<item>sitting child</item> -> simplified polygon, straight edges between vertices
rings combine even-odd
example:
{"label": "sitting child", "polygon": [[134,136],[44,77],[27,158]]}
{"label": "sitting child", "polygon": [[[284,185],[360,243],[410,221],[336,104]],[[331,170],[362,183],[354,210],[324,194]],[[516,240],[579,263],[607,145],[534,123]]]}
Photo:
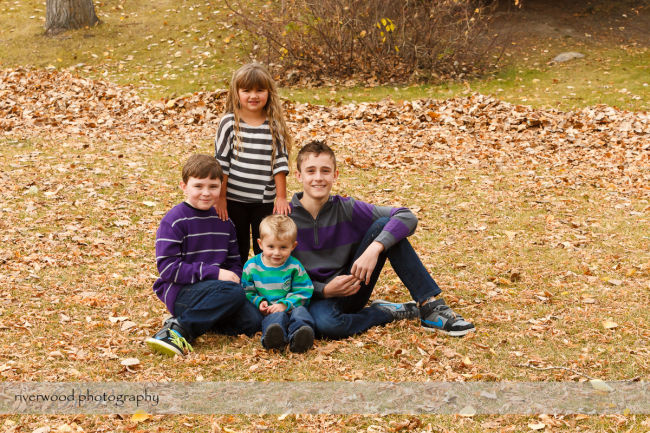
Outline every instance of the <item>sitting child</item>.
{"label": "sitting child", "polygon": [[286,215],[269,215],[262,220],[259,227],[260,238],[257,240],[262,252],[245,263],[242,278],[246,296],[259,310],[265,316],[262,322],[262,344],[267,349],[283,349],[288,342],[291,352],[303,353],[312,347],[314,338],[314,322],[306,307],[313,292],[312,282],[301,264],[291,253],[296,246],[297,228],[294,222]]}
{"label": "sitting child", "polygon": [[156,261],[160,276],[152,288],[174,317],[166,320],[161,330],[145,341],[153,351],[171,356],[184,354],[192,349],[190,343],[197,337],[209,331],[232,335],[244,333],[250,336],[261,330],[262,315],[248,302],[240,284],[241,266],[234,225],[230,220],[221,220],[217,214],[214,206],[219,197],[223,172],[216,159],[208,155],[192,155],[183,166],[180,186],[185,196],[185,201],[175,206],[163,217],[156,235]]}

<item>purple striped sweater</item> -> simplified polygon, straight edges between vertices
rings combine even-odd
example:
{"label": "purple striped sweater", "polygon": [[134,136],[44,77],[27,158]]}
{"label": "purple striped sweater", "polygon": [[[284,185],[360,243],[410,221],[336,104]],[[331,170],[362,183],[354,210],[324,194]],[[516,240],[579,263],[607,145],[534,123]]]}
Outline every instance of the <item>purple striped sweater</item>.
{"label": "purple striped sweater", "polygon": [[347,197],[334,195],[323,205],[316,219],[301,205],[302,192],[294,195],[290,204],[292,211],[290,215],[298,227],[298,246],[292,253],[305,267],[314,285],[314,298],[322,297],[323,287],[333,278],[348,271],[355,252],[364,236],[374,221],[382,217],[390,218],[384,229],[375,240],[381,243],[387,249],[413,233],[417,225],[417,217],[407,208],[400,208],[374,205]]}
{"label": "purple striped sweater", "polygon": [[217,280],[221,268],[229,270],[241,277],[242,271],[234,225],[230,220],[224,221],[218,217],[214,208],[205,211],[194,208],[184,201],[171,209],[163,218],[157,231],[155,248],[157,267],[160,275],[153,287],[155,293],[165,304],[170,313],[174,315],[174,304],[179,291],[183,286],[192,284],[205,280]]}

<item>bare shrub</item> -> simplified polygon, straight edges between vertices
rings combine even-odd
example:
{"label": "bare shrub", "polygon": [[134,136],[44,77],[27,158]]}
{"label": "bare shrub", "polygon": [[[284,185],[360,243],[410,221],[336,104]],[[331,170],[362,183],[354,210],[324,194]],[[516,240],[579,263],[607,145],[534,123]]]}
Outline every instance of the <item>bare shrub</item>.
{"label": "bare shrub", "polygon": [[413,79],[417,76],[462,76],[483,71],[486,67],[491,40],[485,35],[488,20],[487,7],[481,0],[276,0],[254,8],[248,0],[227,0],[228,7],[239,16],[239,24],[254,37],[266,63],[279,65],[284,71],[295,70],[301,75],[339,77],[373,77],[380,81]]}

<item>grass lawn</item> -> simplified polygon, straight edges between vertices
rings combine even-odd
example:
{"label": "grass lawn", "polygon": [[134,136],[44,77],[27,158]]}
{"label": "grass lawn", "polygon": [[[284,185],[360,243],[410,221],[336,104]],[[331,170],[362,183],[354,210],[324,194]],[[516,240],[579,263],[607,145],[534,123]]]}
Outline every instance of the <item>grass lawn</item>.
{"label": "grass lawn", "polygon": [[[282,89],[292,103],[291,126],[298,142],[324,137],[336,148],[342,172],[335,191],[375,203],[408,205],[421,221],[411,240],[444,292],[448,303],[477,325],[477,333],[458,340],[422,331],[416,322],[397,322],[342,341],[319,341],[307,355],[263,351],[258,338],[202,336],[189,357],[169,359],[150,353],[142,340],[156,331],[167,313],[150,289],[157,273],[152,249],[156,228],[164,213],[183,198],[177,185],[181,163],[191,152],[211,153],[214,123],[182,124],[169,108],[157,117],[153,100],[224,87],[233,69],[245,60],[245,40],[221,2],[160,1],[155,4],[107,0],[95,6],[103,25],[47,39],[42,34],[44,1],[0,1],[0,38],[7,49],[0,51],[0,68],[53,68],[132,87],[142,98],[143,113],[131,119],[117,118],[112,129],[96,119],[92,108],[79,113],[87,126],[75,131],[62,120],[51,128],[30,120],[0,135],[0,209],[2,229],[0,315],[1,354],[0,373],[3,381],[75,382],[212,381],[535,381],[622,380],[648,377],[650,271],[648,161],[647,113],[611,114],[611,126],[584,125],[592,112],[578,110],[600,103],[636,111],[649,109],[647,46],[570,46],[570,40],[545,40],[530,48],[526,59],[513,50],[502,69],[485,79],[449,85],[300,88]],[[249,432],[533,431],[543,424],[542,431],[648,431],[650,420],[642,415],[582,416],[453,416],[299,415],[153,416],[141,421],[128,416],[2,416],[0,423],[5,431],[178,431]],[[431,107],[434,121],[421,122],[416,114],[427,110],[388,102],[341,107],[340,103],[377,101],[387,97],[397,100],[466,97]],[[489,111],[477,96],[468,97],[468,88],[512,103],[577,111],[575,115],[546,109],[537,111],[503,105],[503,111]],[[390,268],[379,281],[375,296],[405,302],[409,296]],[[55,105],[41,116],[59,115],[84,100],[71,83]],[[559,51],[581,50],[587,57],[565,64],[547,65],[550,56]],[[539,127],[503,126],[518,115],[551,119]],[[53,82],[73,79],[53,71],[40,90],[30,82],[29,94],[50,91]],[[474,124],[463,120],[472,107],[477,107]],[[122,360],[137,357],[139,365],[125,369]],[[6,90],[3,101],[25,97]],[[288,187],[291,194],[300,188],[292,175]],[[322,103],[327,107],[306,106],[300,102]]]}

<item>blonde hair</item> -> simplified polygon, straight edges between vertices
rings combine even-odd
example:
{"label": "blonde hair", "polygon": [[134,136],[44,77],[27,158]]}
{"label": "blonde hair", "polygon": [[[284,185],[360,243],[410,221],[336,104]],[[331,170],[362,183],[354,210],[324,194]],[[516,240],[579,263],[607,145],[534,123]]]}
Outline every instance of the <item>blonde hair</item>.
{"label": "blonde hair", "polygon": [[266,217],[262,220],[259,227],[260,239],[263,239],[267,236],[272,236],[279,240],[290,240],[292,243],[296,241],[297,237],[297,227],[294,221],[286,215],[274,214]]}
{"label": "blonde hair", "polygon": [[241,67],[233,74],[228,92],[226,104],[226,112],[233,113],[234,117],[235,147],[237,151],[241,151],[240,123],[239,113],[240,103],[238,93],[239,89],[259,89],[268,91],[267,103],[263,108],[267,118],[272,138],[272,149],[271,168],[275,163],[276,155],[281,152],[283,144],[289,157],[293,141],[285,121],[282,106],[276,84],[267,69],[259,63],[250,63]]}

